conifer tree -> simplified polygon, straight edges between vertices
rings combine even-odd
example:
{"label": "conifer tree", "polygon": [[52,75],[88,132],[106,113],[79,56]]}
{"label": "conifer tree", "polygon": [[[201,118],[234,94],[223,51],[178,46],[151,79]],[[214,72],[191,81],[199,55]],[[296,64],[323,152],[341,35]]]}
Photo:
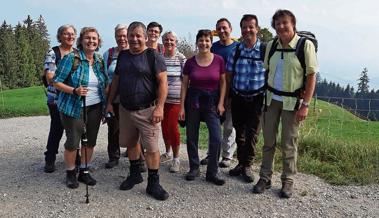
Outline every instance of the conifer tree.
{"label": "conifer tree", "polygon": [[35,77],[36,71],[35,73],[35,68],[34,61],[31,48],[29,42],[27,32],[27,28],[23,26],[20,23],[16,26],[15,31],[15,35],[17,43],[17,59],[18,63],[17,84],[18,87],[28,87],[33,85],[37,82],[37,78]]}
{"label": "conifer tree", "polygon": [[12,29],[11,25],[8,25],[5,20],[0,27],[0,77],[3,89],[12,88],[16,88],[17,75],[17,71],[18,67],[17,66],[16,43],[14,33]]}

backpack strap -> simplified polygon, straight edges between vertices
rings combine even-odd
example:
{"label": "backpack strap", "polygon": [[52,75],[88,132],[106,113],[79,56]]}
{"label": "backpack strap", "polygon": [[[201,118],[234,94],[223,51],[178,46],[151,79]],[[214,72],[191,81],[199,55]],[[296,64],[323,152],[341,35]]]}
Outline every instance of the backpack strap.
{"label": "backpack strap", "polygon": [[114,51],[114,47],[108,49],[108,53],[107,64],[106,62],[107,66],[108,69],[111,64],[113,60]]}
{"label": "backpack strap", "polygon": [[61,53],[59,47],[60,46],[56,46],[52,47],[53,52],[54,50],[55,58],[55,62],[56,66],[57,66],[61,59]]}
{"label": "backpack strap", "polygon": [[152,73],[154,76],[156,72],[155,71],[155,60],[154,49],[148,48],[147,47],[146,56],[147,54],[147,59],[151,73]]}
{"label": "backpack strap", "polygon": [[234,53],[233,60],[233,66],[232,64],[233,73],[236,73],[236,65],[237,61],[239,58],[241,53],[240,46],[242,44],[238,43],[236,46],[235,55]]}
{"label": "backpack strap", "polygon": [[264,61],[265,54],[266,50],[267,44],[261,41],[260,44],[260,57],[261,61]]}
{"label": "backpack strap", "polygon": [[297,42],[296,49],[295,53],[300,63],[303,70],[303,83],[302,88],[305,89],[306,79],[306,69],[305,56],[304,49],[305,45],[305,41],[308,40],[304,37],[300,37],[299,41]]}

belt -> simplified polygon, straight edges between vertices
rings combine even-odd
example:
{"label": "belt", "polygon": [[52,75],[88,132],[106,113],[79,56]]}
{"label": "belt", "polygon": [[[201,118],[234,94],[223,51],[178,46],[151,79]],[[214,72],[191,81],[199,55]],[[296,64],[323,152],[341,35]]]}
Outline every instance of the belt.
{"label": "belt", "polygon": [[136,111],[145,109],[156,105],[156,101],[154,101],[146,105],[140,106],[126,106],[126,107],[124,106],[125,109],[131,111]]}

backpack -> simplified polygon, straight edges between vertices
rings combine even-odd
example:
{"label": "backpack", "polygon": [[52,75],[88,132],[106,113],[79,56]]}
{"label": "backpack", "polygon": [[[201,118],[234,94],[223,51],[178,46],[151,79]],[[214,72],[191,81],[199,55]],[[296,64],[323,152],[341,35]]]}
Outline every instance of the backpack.
{"label": "backpack", "polygon": [[303,86],[293,92],[287,92],[279,90],[276,89],[268,85],[268,75],[269,71],[267,69],[266,74],[266,83],[267,89],[275,94],[275,95],[292,97],[296,97],[300,100],[302,92],[305,90],[306,80],[306,67],[304,49],[306,40],[310,41],[314,44],[316,52],[318,51],[318,43],[316,38],[314,34],[310,32],[306,31],[299,31],[297,33],[300,38],[297,44],[295,49],[277,49],[278,43],[278,37],[273,38],[273,42],[268,55],[268,65],[269,67],[271,57],[273,56],[276,51],[287,52],[294,52],[298,59],[302,67],[303,71]]}

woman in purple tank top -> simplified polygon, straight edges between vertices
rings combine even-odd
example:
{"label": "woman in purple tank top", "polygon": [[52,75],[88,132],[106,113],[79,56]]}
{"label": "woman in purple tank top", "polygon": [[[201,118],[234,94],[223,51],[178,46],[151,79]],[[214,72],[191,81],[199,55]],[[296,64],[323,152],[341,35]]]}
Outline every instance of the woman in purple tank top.
{"label": "woman in purple tank top", "polygon": [[220,116],[224,113],[224,100],[226,88],[224,62],[222,57],[210,52],[212,44],[212,35],[210,30],[199,30],[196,39],[196,44],[198,49],[198,53],[187,61],[184,66],[181,90],[181,96],[179,120],[186,120],[187,148],[190,169],[186,176],[186,180],[193,180],[200,175],[198,148],[198,140],[200,121],[205,121],[209,132],[209,162],[207,166],[206,181],[218,185],[222,185],[226,182],[218,176],[218,164],[221,142]]}

